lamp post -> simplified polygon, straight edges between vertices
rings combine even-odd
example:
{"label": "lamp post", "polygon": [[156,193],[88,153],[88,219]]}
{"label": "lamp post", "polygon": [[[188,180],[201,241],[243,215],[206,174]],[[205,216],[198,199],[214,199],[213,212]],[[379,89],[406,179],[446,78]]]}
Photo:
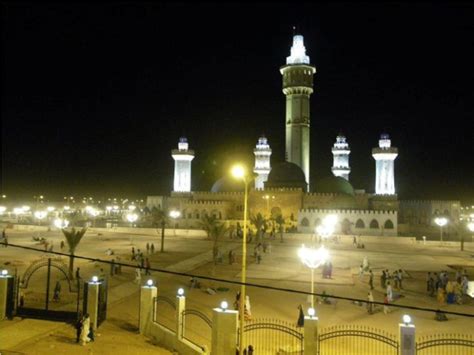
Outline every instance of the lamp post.
{"label": "lamp post", "polygon": [[244,167],[240,165],[237,165],[232,168],[232,174],[234,178],[241,179],[244,183],[245,188],[244,193],[244,216],[243,231],[242,254],[242,260],[241,283],[241,289],[239,303],[240,326],[239,337],[239,354],[242,355],[244,348],[243,338],[244,330],[244,309],[246,294],[245,295],[246,287],[245,289],[246,275],[246,264],[247,242],[247,213],[248,191],[248,181],[246,177],[246,172]]}
{"label": "lamp post", "polygon": [[444,226],[448,223],[448,219],[445,217],[438,217],[434,219],[435,223],[440,227],[440,242],[444,241],[443,240],[443,226]]}
{"label": "lamp post", "polygon": [[[472,233],[474,233],[474,222],[469,222],[467,225],[468,230]],[[474,236],[473,234],[471,237],[471,242]]]}
{"label": "lamp post", "polygon": [[310,268],[311,272],[311,308],[314,308],[314,270],[329,259],[329,253],[327,249],[322,245],[319,249],[307,248],[303,245],[298,251],[298,255],[303,263]]}
{"label": "lamp post", "polygon": [[170,211],[169,215],[174,221],[174,236],[176,236],[176,219],[180,217],[181,215],[180,211],[176,210],[171,210],[173,211]]}
{"label": "lamp post", "polygon": [[35,211],[34,215],[35,217],[38,221],[38,225],[42,224],[41,223],[41,220],[45,218],[47,216],[47,212],[43,211]]}
{"label": "lamp post", "polygon": [[128,213],[126,216],[127,220],[130,222],[132,229],[133,227],[133,223],[138,220],[138,215],[135,213]]}

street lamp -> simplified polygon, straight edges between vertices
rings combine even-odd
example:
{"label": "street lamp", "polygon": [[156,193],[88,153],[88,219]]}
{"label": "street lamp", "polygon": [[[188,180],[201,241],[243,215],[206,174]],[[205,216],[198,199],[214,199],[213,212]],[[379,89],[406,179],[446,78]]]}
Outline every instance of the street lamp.
{"label": "street lamp", "polygon": [[243,354],[244,346],[243,340],[244,338],[244,309],[246,294],[245,295],[246,287],[245,289],[246,275],[246,264],[247,242],[247,214],[248,192],[248,181],[246,177],[246,172],[245,168],[241,165],[235,165],[231,171],[232,175],[234,178],[242,180],[244,183],[245,188],[244,193],[244,217],[243,230],[242,253],[242,262],[241,283],[241,287],[239,307],[240,322],[239,341],[239,354]]}
{"label": "street lamp", "polygon": [[133,223],[138,219],[138,215],[135,213],[128,213],[126,216],[127,220],[131,223],[131,227],[133,227]]}
{"label": "street lamp", "polygon": [[56,218],[53,223],[56,228],[61,229],[68,227],[69,223],[69,221],[65,219]]}
{"label": "street lamp", "polygon": [[41,220],[45,218],[47,216],[47,212],[43,211],[35,211],[34,215],[37,220],[38,218],[38,225],[40,225]]}
{"label": "street lamp", "polygon": [[173,218],[174,222],[174,236],[176,236],[176,219],[180,217],[181,215],[180,211],[176,210],[171,210],[169,214],[170,217]]}
{"label": "street lamp", "polygon": [[311,269],[311,308],[314,308],[314,270],[329,259],[329,253],[327,249],[322,245],[319,249],[307,248],[303,245],[298,251],[298,255],[303,263]]}
{"label": "street lamp", "polygon": [[436,224],[440,227],[440,240],[442,243],[443,239],[443,226],[444,226],[448,223],[448,219],[445,217],[436,217],[434,220]]}
{"label": "street lamp", "polygon": [[[467,227],[471,233],[474,233],[474,222],[469,222],[467,225]],[[473,238],[473,237],[472,235],[471,238],[471,242]]]}
{"label": "street lamp", "polygon": [[321,237],[324,240],[330,237],[334,232],[337,221],[338,220],[337,215],[333,214],[329,215],[328,215],[323,219],[322,224],[321,224],[316,227],[316,231]]}

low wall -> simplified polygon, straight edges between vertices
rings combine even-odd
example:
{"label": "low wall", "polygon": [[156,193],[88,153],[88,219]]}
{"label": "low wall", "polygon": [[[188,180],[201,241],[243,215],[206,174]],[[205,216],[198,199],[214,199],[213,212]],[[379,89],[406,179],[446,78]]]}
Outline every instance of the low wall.
{"label": "low wall", "polygon": [[201,349],[194,344],[190,342],[185,339],[178,339],[175,333],[168,329],[155,322],[151,322],[145,335],[146,336],[152,338],[155,343],[160,345],[169,350],[174,351],[181,355],[198,355],[209,354],[209,352]]}
{"label": "low wall", "polygon": [[[407,237],[385,236],[378,236],[360,235],[361,241],[363,243],[378,243],[401,244],[416,244],[416,237]],[[284,233],[284,239],[305,242],[309,242],[314,235],[310,233]],[[337,235],[340,237],[341,243],[348,244],[352,244],[354,235]],[[276,238],[279,238],[279,233],[277,233]]]}

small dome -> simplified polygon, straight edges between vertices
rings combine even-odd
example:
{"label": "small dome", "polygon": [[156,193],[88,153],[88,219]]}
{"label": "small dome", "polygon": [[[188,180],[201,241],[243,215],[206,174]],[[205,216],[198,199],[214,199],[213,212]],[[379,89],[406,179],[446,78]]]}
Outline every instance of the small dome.
{"label": "small dome", "polygon": [[354,190],[351,184],[345,179],[341,177],[334,176],[330,176],[322,179],[315,184],[315,188],[316,192],[322,193],[345,194],[352,196],[354,196]]}
{"label": "small dome", "polygon": [[292,187],[301,188],[306,191],[307,185],[304,173],[301,168],[297,165],[293,163],[287,162],[282,163],[278,164],[272,168],[268,176],[268,179],[264,186],[267,188],[279,188]]}
{"label": "small dome", "polygon": [[215,193],[220,192],[243,192],[245,188],[245,186],[243,182],[238,180],[234,178],[225,176],[216,181],[213,185],[211,189],[211,192]]}

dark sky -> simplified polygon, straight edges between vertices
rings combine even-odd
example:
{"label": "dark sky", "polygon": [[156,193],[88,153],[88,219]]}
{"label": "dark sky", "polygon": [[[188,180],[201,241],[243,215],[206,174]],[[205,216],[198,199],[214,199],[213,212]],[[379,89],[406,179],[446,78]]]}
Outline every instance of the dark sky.
{"label": "dark sky", "polygon": [[30,196],[41,193],[52,199],[71,194],[132,197],[166,193],[172,188],[173,166],[170,150],[176,147],[179,136],[185,134],[197,155],[193,163],[193,190],[209,189],[213,181],[224,174],[232,160],[241,159],[253,163],[253,148],[259,135],[265,133],[273,149],[272,164],[284,160],[284,125],[285,103],[279,70],[290,50],[293,24],[304,35],[307,52],[316,68],[315,91],[311,100],[311,174],[316,179],[329,175],[332,162],[331,147],[339,130],[345,133],[351,146],[351,181],[355,187],[374,192],[375,165],[371,152],[383,130],[388,132],[400,154],[395,164],[397,190],[401,199],[459,199],[465,203],[474,204],[474,4],[342,4],[292,5],[263,3],[259,5],[123,4],[89,2],[81,5],[2,3],[1,115],[2,119],[2,192],[12,197]]}

